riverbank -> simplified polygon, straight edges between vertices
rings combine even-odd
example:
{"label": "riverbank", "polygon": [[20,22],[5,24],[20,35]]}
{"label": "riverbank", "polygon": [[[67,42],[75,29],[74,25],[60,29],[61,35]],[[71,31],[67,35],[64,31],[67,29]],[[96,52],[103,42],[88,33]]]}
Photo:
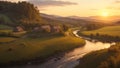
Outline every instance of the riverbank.
{"label": "riverbank", "polygon": [[56,57],[61,54],[65,54],[64,53],[69,51],[75,48],[82,46],[84,46],[85,42],[83,39],[78,38],[72,35],[74,34],[70,33],[70,31],[69,31],[66,33],[70,35],[62,36],[57,36],[53,37],[55,36],[48,38],[50,37],[39,39],[41,38],[33,38],[35,39],[30,38],[26,38],[20,39],[14,42],[7,44],[1,44],[0,47],[1,51],[0,49],[0,66],[8,66],[6,67],[17,65],[35,64],[40,64],[45,61],[47,61],[53,57]]}
{"label": "riverbank", "polygon": [[81,58],[79,62],[80,62],[78,66],[74,68],[120,68],[119,61],[120,63],[120,56],[119,58],[120,54],[120,43],[118,43],[115,45],[110,47],[110,48],[97,51],[92,52],[86,55],[82,58]]}

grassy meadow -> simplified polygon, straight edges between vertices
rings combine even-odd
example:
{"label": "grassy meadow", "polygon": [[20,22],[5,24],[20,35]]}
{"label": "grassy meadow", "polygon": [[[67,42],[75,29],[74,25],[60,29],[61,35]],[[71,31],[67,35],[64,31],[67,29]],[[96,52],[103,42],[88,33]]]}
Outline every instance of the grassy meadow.
{"label": "grassy meadow", "polygon": [[3,33],[7,33],[12,32],[12,30],[13,28],[9,26],[5,25],[0,25],[0,34]]}
{"label": "grassy meadow", "polygon": [[80,35],[92,38],[92,39],[96,39],[100,41],[107,42],[113,42],[111,41],[119,42],[120,38],[120,26],[107,26],[96,30],[88,31],[83,31],[79,32]]}
{"label": "grassy meadow", "polygon": [[[77,47],[82,46],[85,44],[85,41],[82,39],[76,37],[75,38],[71,32],[69,35],[63,36],[52,36],[48,37],[36,38],[28,38],[30,37],[22,38],[18,38],[13,42],[8,43],[0,44],[0,63],[3,64],[1,63],[6,63],[20,61],[30,60],[38,58],[42,58],[40,60],[48,58],[48,57],[58,53],[67,51],[73,49]],[[4,40],[8,41],[13,40],[15,39],[13,38],[0,37],[0,42],[5,42]],[[68,33],[72,31],[67,31],[69,32],[65,32]]]}
{"label": "grassy meadow", "polygon": [[120,26],[107,26],[109,27],[104,27],[99,29],[90,31],[87,31],[81,32],[85,35],[92,35],[90,34],[96,35],[98,32],[100,35],[104,35],[115,36],[120,36]]}
{"label": "grassy meadow", "polygon": [[0,43],[5,43],[13,41],[17,39],[18,38],[6,37],[0,37]]}

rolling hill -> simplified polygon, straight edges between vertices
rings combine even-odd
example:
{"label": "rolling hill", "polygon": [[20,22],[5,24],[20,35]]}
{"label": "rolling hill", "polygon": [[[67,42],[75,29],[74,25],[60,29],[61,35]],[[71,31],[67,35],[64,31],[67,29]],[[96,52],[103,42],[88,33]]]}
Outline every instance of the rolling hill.
{"label": "rolling hill", "polygon": [[40,13],[40,15],[42,18],[43,19],[48,23],[57,23],[68,24],[76,26],[84,26],[88,24],[99,24],[97,25],[102,24],[104,25],[104,24],[100,22],[90,21],[82,19],[77,19],[69,17],[64,17],[52,15],[44,14],[45,13]]}

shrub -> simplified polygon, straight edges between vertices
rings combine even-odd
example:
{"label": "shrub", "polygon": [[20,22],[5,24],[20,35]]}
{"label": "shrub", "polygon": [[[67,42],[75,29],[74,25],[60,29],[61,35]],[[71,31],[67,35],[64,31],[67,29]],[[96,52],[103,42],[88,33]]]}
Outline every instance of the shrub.
{"label": "shrub", "polygon": [[109,68],[109,64],[105,61],[101,63],[97,68]]}
{"label": "shrub", "polygon": [[98,33],[96,33],[96,36],[100,36],[100,34]]}
{"label": "shrub", "polygon": [[9,52],[12,51],[12,48],[9,48],[8,50]]}
{"label": "shrub", "polygon": [[119,47],[117,46],[111,46],[108,50],[108,52],[112,53],[116,53],[120,52]]}

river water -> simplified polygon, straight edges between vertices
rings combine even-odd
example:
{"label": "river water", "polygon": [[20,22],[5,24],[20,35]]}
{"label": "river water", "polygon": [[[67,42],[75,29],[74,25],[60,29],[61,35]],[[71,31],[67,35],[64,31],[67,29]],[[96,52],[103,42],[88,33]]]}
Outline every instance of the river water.
{"label": "river water", "polygon": [[[80,60],[78,60],[86,54],[90,52],[103,49],[108,48],[112,45],[115,45],[115,43],[105,43],[98,41],[96,41],[92,40],[94,41],[89,41],[89,38],[84,38],[86,42],[85,46],[77,48],[67,53],[63,56],[59,56],[56,58],[54,58],[42,64],[38,65],[34,65],[30,64],[32,65],[27,65],[19,67],[13,67],[16,68],[73,68],[77,65],[78,65]],[[83,38],[78,35],[77,34],[78,31],[74,31],[73,33],[74,33],[76,37]]]}

